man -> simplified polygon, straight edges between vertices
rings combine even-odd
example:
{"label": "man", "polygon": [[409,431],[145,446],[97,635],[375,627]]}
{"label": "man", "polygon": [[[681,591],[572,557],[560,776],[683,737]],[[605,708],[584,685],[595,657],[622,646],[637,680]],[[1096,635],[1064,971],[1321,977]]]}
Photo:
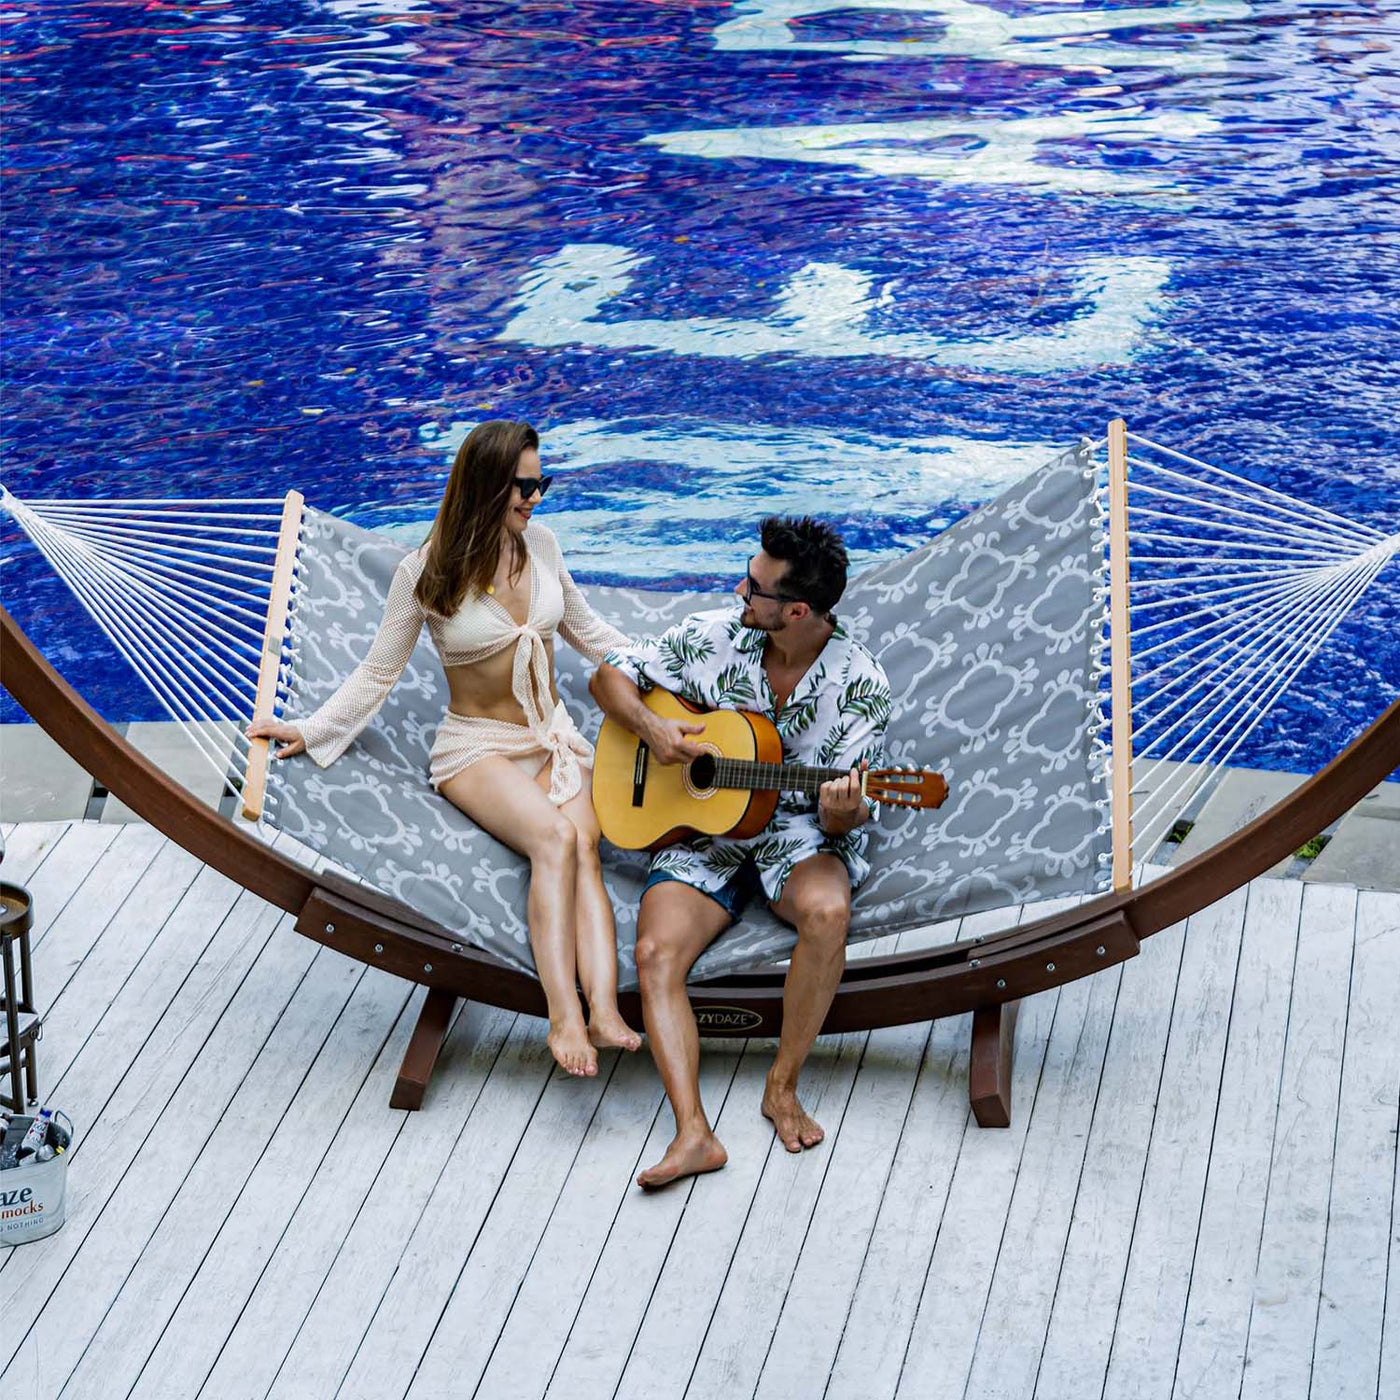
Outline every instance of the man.
{"label": "man", "polygon": [[657,853],[641,899],[636,950],[646,1030],[676,1121],[676,1136],[662,1159],[637,1178],[646,1189],[723,1166],[728,1157],[705,1116],[699,1093],[699,1037],[684,985],[699,953],[740,917],[746,901],[761,892],[777,915],[797,929],[797,940],[784,986],[784,1017],[778,1053],[767,1077],[762,1107],[788,1151],[797,1153],[822,1141],[824,1131],[803,1109],[797,1097],[798,1077],[844,972],[851,892],[868,874],[865,825],[875,806],[861,794],[860,769],[880,760],[890,707],[889,681],[873,656],[849,635],[832,611],[845,589],[848,557],[839,537],[829,526],[804,518],[770,518],[761,524],[761,547],[736,590],[744,606],[694,614],[656,638],[608,654],[590,685],[599,707],[644,740],[659,763],[686,762],[700,755],[704,723],[662,719],[644,706],[641,690],[660,685],[705,708],[749,709],[773,719],[783,740],[783,761],[851,770],[845,777],[822,785],[817,803],[809,795],[783,794],[769,827],[749,840],[699,838]]}

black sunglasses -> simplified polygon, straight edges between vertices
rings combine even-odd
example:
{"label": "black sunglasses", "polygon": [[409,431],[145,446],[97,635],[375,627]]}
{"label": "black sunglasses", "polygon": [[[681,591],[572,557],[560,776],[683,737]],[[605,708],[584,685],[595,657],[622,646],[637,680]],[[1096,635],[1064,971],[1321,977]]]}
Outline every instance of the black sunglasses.
{"label": "black sunglasses", "polygon": [[528,501],[537,493],[542,497],[547,491],[554,478],[551,474],[536,478],[513,477],[514,487],[519,490],[523,500]]}
{"label": "black sunglasses", "polygon": [[749,567],[746,571],[746,590],[743,595],[746,602],[750,602],[754,596],[762,597],[783,602],[798,602],[803,600],[784,593],[771,592],[760,588]]}

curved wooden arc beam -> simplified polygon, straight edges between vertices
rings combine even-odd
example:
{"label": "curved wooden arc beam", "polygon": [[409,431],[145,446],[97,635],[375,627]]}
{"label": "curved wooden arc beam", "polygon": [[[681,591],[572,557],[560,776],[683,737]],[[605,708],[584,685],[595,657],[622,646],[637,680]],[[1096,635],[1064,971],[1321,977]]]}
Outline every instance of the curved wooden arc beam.
{"label": "curved wooden arc beam", "polygon": [[[1178,869],[1138,889],[1102,896],[1072,910],[986,937],[914,953],[859,960],[848,967],[822,1032],[837,1033],[989,1010],[1134,957],[1141,939],[1169,927],[1264,873],[1350,809],[1400,765],[1400,701],[1396,701],[1332,763],[1247,827]],[[163,774],[109,726],[51,666],[4,608],[0,608],[0,683],[81,766],[144,819],[197,858],[297,918],[297,931],[336,950],[444,993],[534,1015],[544,1015],[544,994],[535,978],[474,947],[395,900],[330,873],[316,874],[251,837]],[[690,987],[690,996],[704,1035],[775,1035],[781,1027],[783,968],[770,968]],[[626,1015],[639,1010],[635,992],[621,998]]]}

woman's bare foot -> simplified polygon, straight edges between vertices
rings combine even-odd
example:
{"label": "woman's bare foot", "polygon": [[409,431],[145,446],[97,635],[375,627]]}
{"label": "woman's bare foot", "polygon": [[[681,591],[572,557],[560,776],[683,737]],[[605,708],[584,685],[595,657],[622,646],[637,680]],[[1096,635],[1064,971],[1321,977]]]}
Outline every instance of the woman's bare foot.
{"label": "woman's bare foot", "polygon": [[584,1077],[597,1075],[597,1054],[589,1039],[587,1030],[580,1018],[562,1024],[551,1021],[551,1028],[547,1036],[547,1042],[554,1057],[561,1067],[569,1074]]}
{"label": "woman's bare foot", "polygon": [[631,1052],[638,1050],[642,1042],[641,1036],[629,1027],[617,1011],[601,1012],[594,1010],[591,1015],[588,1027],[588,1037],[596,1048],[618,1048]]}
{"label": "woman's bare foot", "polygon": [[793,1088],[775,1087],[771,1082],[765,1088],[761,1111],[773,1124],[777,1135],[789,1153],[796,1153],[819,1144],[824,1138],[824,1129],[802,1109]]}
{"label": "woman's bare foot", "polygon": [[637,1179],[638,1186],[650,1190],[658,1189],[686,1176],[715,1171],[725,1166],[728,1153],[711,1130],[705,1129],[699,1132],[677,1135],[660,1161],[640,1174]]}

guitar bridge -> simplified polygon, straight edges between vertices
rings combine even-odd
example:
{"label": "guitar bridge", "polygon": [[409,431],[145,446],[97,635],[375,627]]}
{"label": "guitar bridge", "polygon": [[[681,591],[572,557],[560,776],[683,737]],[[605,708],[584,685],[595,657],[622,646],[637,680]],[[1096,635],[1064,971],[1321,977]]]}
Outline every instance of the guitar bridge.
{"label": "guitar bridge", "polygon": [[642,807],[644,803],[645,786],[650,754],[648,747],[639,742],[634,762],[632,805],[636,809]]}

